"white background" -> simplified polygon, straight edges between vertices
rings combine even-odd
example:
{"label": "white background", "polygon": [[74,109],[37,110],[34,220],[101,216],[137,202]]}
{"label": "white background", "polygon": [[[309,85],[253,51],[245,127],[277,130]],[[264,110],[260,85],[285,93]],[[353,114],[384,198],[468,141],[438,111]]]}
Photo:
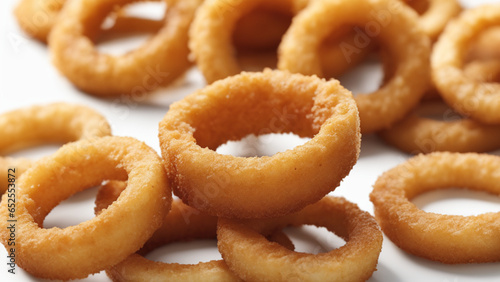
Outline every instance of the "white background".
{"label": "white background", "polygon": [[[169,104],[204,86],[203,80],[196,68],[189,72],[185,78],[172,87],[158,90],[145,101],[138,102],[120,98],[104,100],[90,96],[75,89],[51,64],[49,51],[46,46],[30,38],[20,30],[11,12],[17,1],[3,0],[0,5],[0,113],[35,104],[43,104],[62,101],[87,105],[95,109],[108,118],[115,135],[124,136],[131,136],[145,142],[159,152],[159,144],[157,136],[158,124],[168,110]],[[384,243],[378,267],[370,281],[437,281],[444,282],[487,281],[500,281],[500,263],[461,265],[445,265],[409,255],[396,247],[385,237]],[[358,163],[339,188],[334,191],[332,195],[343,196],[356,203],[364,210],[372,212],[373,207],[369,199],[369,194],[376,179],[383,172],[406,160],[409,156],[387,146],[376,137],[368,135],[363,137],[361,154]],[[425,210],[445,213],[470,215],[485,212],[498,212],[500,208],[500,199],[489,195],[458,190],[434,192],[421,196],[413,202]],[[93,217],[93,203],[96,191],[94,188],[74,196],[57,207],[48,217],[45,222],[46,227],[73,225]],[[169,261],[196,263],[199,259],[206,260],[219,258],[214,242],[210,241],[164,247],[148,257]],[[250,149],[261,154],[269,154],[292,147],[305,141],[289,136],[274,136],[252,142],[232,144],[223,148],[221,152],[237,154]],[[310,252],[325,251],[340,244],[336,237],[319,229],[295,230],[287,230],[294,239],[299,250]],[[380,80],[380,67],[375,64],[367,64],[356,72],[342,80],[347,87],[355,91],[354,86],[348,81],[364,81],[360,88],[371,87]],[[16,267],[16,275],[8,274],[6,254],[4,249],[0,247],[0,281],[40,281]],[[34,158],[52,153],[58,146],[46,146],[41,149],[24,151],[14,155]],[[104,273],[88,277],[85,281],[109,281]],[[138,38],[121,42],[119,46],[134,47]],[[468,8],[480,3],[493,1],[461,1]],[[100,45],[101,50],[115,51],[113,46]]]}

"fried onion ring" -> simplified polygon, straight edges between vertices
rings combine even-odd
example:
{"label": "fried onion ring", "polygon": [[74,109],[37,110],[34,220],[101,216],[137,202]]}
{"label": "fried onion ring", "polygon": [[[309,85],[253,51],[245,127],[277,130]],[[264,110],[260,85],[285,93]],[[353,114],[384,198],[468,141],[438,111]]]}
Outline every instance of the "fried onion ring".
{"label": "fried onion ring", "polygon": [[[196,210],[184,204],[179,200],[173,200],[171,211],[165,216],[162,227],[156,231],[140,251],[130,256],[122,262],[106,270],[107,275],[114,281],[157,281],[164,280],[167,276],[170,281],[242,281],[229,270],[223,260],[213,261],[191,265],[186,265],[175,263],[152,262],[142,256],[146,254],[160,246],[179,241],[187,241],[199,239],[216,239],[217,218],[203,214]],[[96,200],[96,215],[101,212],[117,199],[126,186],[125,182],[112,181],[100,188]],[[275,232],[267,238],[273,242],[284,244],[285,248],[294,250],[293,242],[282,232]]]}
{"label": "fried onion ring", "polygon": [[161,86],[167,85],[183,74],[192,65],[188,58],[188,30],[196,9],[202,0],[189,0],[185,1],[175,0],[167,1],[168,7],[165,18],[165,23],[158,33],[139,48],[122,56],[115,56],[99,53],[96,49],[92,40],[101,29],[101,23],[110,12],[118,6],[124,6],[137,0],[77,0],[68,3],[59,18],[50,35],[49,42],[54,64],[76,87],[88,93],[99,96],[115,96],[120,95],[141,96]]}
{"label": "fried onion ring", "polygon": [[88,107],[64,103],[54,103],[54,104],[33,106],[26,108],[11,111],[0,115],[0,159],[0,193],[4,193],[7,188],[7,172],[8,168],[15,168],[17,178],[33,164],[31,160],[23,158],[1,157],[3,155],[27,148],[43,144],[58,143],[65,143],[82,139],[107,136],[111,134],[111,129],[106,119],[101,115]]}
{"label": "fried onion ring", "polygon": [[[318,200],[335,189],[357,161],[360,139],[357,109],[351,93],[343,88],[336,80],[325,81],[313,76],[309,77],[282,71],[266,70],[260,73],[245,73],[219,81],[199,91],[172,105],[160,125],[159,135],[162,154],[169,177],[175,193],[187,204],[211,215],[233,218],[258,218],[282,215],[298,210]],[[312,139],[301,146],[269,157],[247,158],[218,154],[215,149],[229,140],[238,140],[250,134],[258,135],[290,132]],[[282,191],[281,187],[286,187],[286,194]]]}
{"label": "fried onion ring", "polygon": [[[171,192],[161,160],[154,150],[143,143],[132,138],[120,137],[104,137],[77,141],[64,146],[53,155],[38,162],[18,180],[17,198],[17,209],[14,215],[17,221],[16,238],[16,263],[26,271],[40,278],[55,279],[71,279],[82,278],[115,265],[139,249],[160,225],[164,214],[169,210],[172,198]],[[128,180],[127,188],[114,203],[99,215],[92,219],[63,229],[57,228],[43,229],[43,222],[48,213],[61,201],[86,188],[95,186],[108,179]],[[0,222],[2,243],[8,247],[7,220]],[[1,218],[10,218],[5,194],[0,207]]]}
{"label": "fried onion ring", "polygon": [[435,45],[431,59],[432,69],[432,76],[435,84],[446,102],[455,110],[463,115],[488,124],[500,124],[500,94],[500,85],[493,83],[482,83],[466,76],[463,70],[465,54],[467,54],[469,43],[471,43],[479,33],[493,26],[500,24],[500,5],[485,5],[465,11],[454,21],[449,24]]}
{"label": "fried onion ring", "polygon": [[374,132],[389,127],[397,121],[403,118],[412,108],[416,106],[429,86],[429,65],[430,41],[417,26],[417,14],[411,9],[398,2],[386,0],[360,0],[356,1],[316,1],[311,4],[296,17],[284,37],[279,50],[279,60],[278,65],[280,69],[302,74],[324,76],[321,65],[321,59],[317,50],[323,40],[333,31],[346,24],[350,24],[362,26],[367,35],[366,40],[373,40],[373,36],[379,39],[380,44],[386,48],[394,62],[395,73],[379,90],[370,94],[360,94],[355,97],[359,109],[362,133]]}
{"label": "fried onion ring", "polygon": [[[382,245],[382,234],[375,220],[370,214],[359,209],[358,206],[342,198],[328,196],[296,213],[279,218],[260,220],[239,220],[219,219],[217,235],[218,239],[218,248],[229,268],[246,281],[346,281],[347,276],[349,281],[366,281],[375,270]],[[294,252],[277,245],[270,244],[261,234],[267,234],[274,230],[279,230],[287,226],[298,226],[308,224],[325,227],[346,241],[346,245],[326,253],[318,255]]]}
{"label": "fried onion ring", "polygon": [[374,205],[376,218],[385,234],[399,247],[409,253],[432,260],[450,264],[463,263],[476,263],[500,261],[500,245],[498,241],[500,234],[500,213],[487,213],[475,216],[444,215],[422,211],[409,201],[417,196],[428,191],[453,187],[461,187],[500,195],[500,175],[496,172],[500,164],[500,158],[496,156],[470,153],[464,154],[443,152],[417,156],[383,174],[376,182],[370,198]]}
{"label": "fried onion ring", "polygon": [[[464,118],[446,106],[443,101],[435,100],[424,102],[414,111],[404,119],[387,130],[380,132],[380,136],[388,143],[398,148],[403,151],[413,154],[424,153],[429,153],[438,151],[461,152],[489,152],[500,148],[500,126],[494,125],[486,125],[468,118]],[[421,115],[427,113],[434,115],[440,115],[443,120],[435,120]]]}
{"label": "fried onion ring", "polygon": [[21,28],[32,37],[44,43],[47,41],[47,37],[51,30],[61,10],[65,4],[67,0],[21,0],[15,9],[14,13]]}
{"label": "fried onion ring", "polygon": [[[445,28],[449,21],[458,15],[459,15],[462,10],[460,3],[456,0],[404,0],[410,7],[414,8],[417,12],[421,12],[419,19],[418,24],[423,31],[427,35],[434,41],[436,40]],[[429,2],[427,7],[425,7],[424,11],[419,11],[418,7],[422,5],[422,2]]]}

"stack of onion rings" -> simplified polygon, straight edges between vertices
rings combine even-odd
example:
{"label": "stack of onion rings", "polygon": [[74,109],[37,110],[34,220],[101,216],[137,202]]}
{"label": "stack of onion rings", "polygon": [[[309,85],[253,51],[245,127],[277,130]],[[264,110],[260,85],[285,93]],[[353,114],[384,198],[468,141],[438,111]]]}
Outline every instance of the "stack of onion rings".
{"label": "stack of onion rings", "polygon": [[500,196],[500,176],[497,172],[500,165],[500,157],[470,153],[466,154],[452,153],[433,153],[415,157],[391,170],[383,174],[376,182],[370,198],[374,205],[376,218],[385,234],[398,246],[409,253],[429,259],[446,263],[476,263],[500,261],[500,245],[498,241],[500,234],[500,213],[487,213],[476,216],[443,215],[422,211],[409,201],[418,195],[433,190],[451,187],[462,187],[474,190],[485,191]]}
{"label": "stack of onion rings", "polygon": [[[244,73],[217,82],[172,105],[160,125],[159,134],[161,149],[167,171],[175,193],[187,204],[211,215],[233,218],[257,218],[282,215],[298,210],[320,199],[338,186],[342,178],[346,176],[357,160],[360,145],[359,120],[355,103],[350,92],[346,90],[335,80],[328,81],[282,71],[265,70],[261,73]],[[284,133],[292,132],[302,137],[312,137],[310,141],[293,149],[269,157],[245,158],[218,154],[215,149],[229,140],[238,140],[250,134]],[[286,187],[286,193],[279,187]]]}
{"label": "stack of onion rings", "polygon": [[202,0],[165,0],[169,4],[165,19],[165,24],[153,38],[139,48],[122,56],[114,56],[98,53],[91,39],[101,30],[101,23],[110,12],[118,6],[123,6],[136,0],[76,0],[68,3],[61,14],[57,23],[53,28],[49,40],[49,44],[55,65],[75,86],[88,93],[100,96],[106,96],[127,95],[140,97],[158,87],[172,82],[187,70],[191,64],[188,58],[188,31],[195,12]]}
{"label": "stack of onion rings", "polygon": [[[223,260],[212,261],[195,265],[185,265],[173,263],[152,262],[142,256],[161,246],[178,241],[186,241],[198,239],[216,239],[217,218],[203,214],[196,210],[184,204],[179,200],[174,200],[170,211],[165,217],[161,226],[139,251],[118,264],[106,270],[107,275],[114,281],[140,281],[145,280],[149,281],[162,280],[167,276],[169,280],[176,281],[242,281],[229,270]],[[112,181],[100,188],[96,200],[96,214],[99,214],[117,199],[126,186],[125,182]],[[282,232],[276,232],[267,237],[270,241],[278,243],[293,251],[294,247],[292,241]]]}
{"label": "stack of onion rings", "polygon": [[[16,221],[16,263],[26,271],[40,278],[55,279],[77,279],[113,266],[138,250],[161,224],[162,217],[170,208],[172,197],[162,162],[154,150],[143,143],[131,138],[119,137],[103,137],[74,142],[64,146],[53,155],[38,162],[18,180],[16,199],[17,208],[14,215]],[[48,213],[61,201],[80,191],[97,185],[108,179],[128,180],[127,188],[113,204],[93,219],[63,229],[57,228],[43,229],[43,222]],[[6,219],[0,222],[2,241],[8,249],[7,237],[9,237]],[[9,218],[6,193],[0,207],[1,218]]]}
{"label": "stack of onion rings", "polygon": [[[39,106],[33,106],[4,113],[0,115],[0,156],[11,153],[15,151],[42,144],[59,143],[64,143],[84,139],[107,136],[111,134],[110,126],[105,118],[101,115],[93,110],[83,106],[64,103],[56,103],[52,104]],[[17,178],[34,163],[30,160],[22,158],[0,157],[0,193],[4,193],[7,188],[7,174],[8,168],[15,168]]]}
{"label": "stack of onion rings", "polygon": [[[369,213],[362,211],[354,204],[342,198],[331,197],[327,196],[318,202],[296,213],[279,218],[263,220],[239,220],[219,219],[217,235],[219,250],[230,269],[245,281],[366,281],[374,272],[382,246],[382,234],[375,220]],[[318,255],[294,252],[280,246],[268,242],[262,234],[267,234],[274,230],[279,230],[287,226],[297,226],[307,224],[325,227],[346,241],[344,246],[326,253]]]}
{"label": "stack of onion rings", "polygon": [[401,4],[396,6],[395,1],[383,0],[359,0],[355,1],[316,1],[311,4],[296,17],[283,39],[279,52],[279,68],[307,75],[317,74],[324,77],[321,64],[321,59],[317,50],[323,40],[334,30],[345,24],[361,25],[368,36],[368,40],[373,40],[375,36],[391,55],[395,62],[395,74],[377,91],[370,94],[360,94],[355,97],[359,109],[361,122],[361,132],[366,133],[374,132],[389,127],[397,121],[403,118],[419,101],[429,86],[430,80],[428,74],[429,66],[430,44],[429,38],[417,27],[418,16],[413,10]]}
{"label": "stack of onion rings", "polygon": [[449,24],[435,45],[432,56],[432,76],[435,84],[445,101],[455,110],[463,115],[488,124],[500,124],[500,113],[498,110],[500,107],[500,85],[492,83],[482,83],[466,76],[462,68],[464,64],[464,58],[468,50],[468,43],[472,42],[480,32],[500,23],[500,4],[486,5],[465,11],[454,21]]}

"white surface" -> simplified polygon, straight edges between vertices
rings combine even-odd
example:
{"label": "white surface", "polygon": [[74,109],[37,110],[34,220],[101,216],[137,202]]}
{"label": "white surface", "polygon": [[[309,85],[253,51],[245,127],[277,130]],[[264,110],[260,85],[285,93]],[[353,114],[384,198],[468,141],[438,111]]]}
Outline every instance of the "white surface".
{"label": "white surface", "polygon": [[[27,37],[19,28],[12,15],[12,10],[17,0],[2,0],[0,6],[0,113],[34,104],[45,104],[57,101],[63,101],[87,105],[97,110],[107,117],[112,126],[114,135],[132,136],[145,142],[159,152],[159,147],[157,135],[158,124],[168,109],[170,103],[203,86],[200,74],[195,70],[191,71],[184,80],[179,82],[176,86],[159,90],[145,101],[134,101],[126,98],[100,99],[79,92],[51,65],[49,53],[45,46]],[[450,266],[411,256],[400,250],[385,238],[377,270],[369,281],[429,281],[452,282],[479,281],[500,281],[500,263],[463,265]],[[381,173],[406,160],[408,156],[385,145],[374,136],[364,136],[360,159],[355,167],[339,188],[334,191],[332,195],[343,196],[356,203],[364,210],[372,212],[373,208],[368,196],[372,189],[372,185]],[[428,211],[469,214],[500,210],[500,200],[494,197],[477,193],[468,193],[460,191],[423,195],[414,201],[418,205]],[[69,199],[59,206],[50,214],[45,222],[47,226],[69,226],[93,217],[93,205],[96,189],[91,189]],[[247,154],[270,154],[293,146],[304,141],[288,136],[268,136],[260,139],[250,138],[250,142],[227,145],[222,151],[226,153]],[[151,254],[154,258],[162,257],[164,261],[194,262],[218,257],[213,243],[199,242],[188,246],[169,246]],[[301,251],[315,252],[339,246],[338,238],[334,236],[317,229],[289,231]],[[0,281],[40,281],[23,272],[18,266],[16,275],[9,274],[7,270],[5,249],[0,248]],[[38,150],[26,151],[18,154],[28,156],[36,156],[53,152],[56,148],[49,146]],[[103,273],[86,278],[85,281],[110,281]],[[466,6],[470,7],[486,1],[462,1]],[[178,251],[189,248],[189,252]],[[172,258],[173,252],[179,257]]]}

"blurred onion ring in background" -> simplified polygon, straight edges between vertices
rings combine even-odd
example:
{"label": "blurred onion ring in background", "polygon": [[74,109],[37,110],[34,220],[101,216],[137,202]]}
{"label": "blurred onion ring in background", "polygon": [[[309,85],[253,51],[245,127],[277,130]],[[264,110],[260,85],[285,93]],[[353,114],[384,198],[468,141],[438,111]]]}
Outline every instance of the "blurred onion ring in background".
{"label": "blurred onion ring in background", "polygon": [[[219,249],[227,265],[245,281],[362,281],[366,281],[376,269],[383,239],[382,234],[375,220],[370,214],[359,209],[358,206],[342,198],[327,196],[318,202],[308,206],[299,212],[278,218],[259,220],[239,220],[219,219],[217,235]],[[289,226],[299,226],[307,224],[325,228],[329,231],[334,233],[346,241],[345,245],[326,253],[310,254],[290,251],[282,247],[268,242],[265,238],[265,234]]]}
{"label": "blurred onion ring in background", "polygon": [[[244,73],[218,81],[172,105],[160,124],[159,133],[161,149],[168,175],[175,193],[187,204],[209,214],[229,218],[259,218],[283,215],[295,211],[317,201],[336,188],[356,162],[359,154],[360,138],[358,113],[352,94],[335,80],[325,81],[314,76],[310,77],[281,71],[272,71],[267,69],[260,73]],[[313,138],[304,144],[272,156],[246,158],[219,154],[214,150],[228,141],[235,141],[252,134],[261,135],[271,133],[293,133],[301,137]]]}
{"label": "blurred onion ring in background", "polygon": [[192,65],[188,59],[188,30],[196,10],[203,0],[167,0],[167,9],[164,26],[151,38],[139,48],[120,56],[109,55],[98,52],[92,40],[101,30],[101,25],[105,18],[115,9],[137,1],[133,0],[76,0],[68,3],[63,10],[50,35],[49,42],[54,64],[76,87],[90,94],[98,96],[110,96],[127,95],[140,98],[160,86],[167,85],[183,74]]}
{"label": "blurred onion ring in background", "polygon": [[[419,25],[426,35],[428,35],[433,41],[437,39],[448,23],[462,11],[462,8],[458,0],[404,0],[407,4],[416,10],[420,15],[418,22]],[[423,9],[419,8],[423,6],[427,6]]]}
{"label": "blurred onion ring in background", "polygon": [[374,205],[376,218],[385,234],[398,246],[407,252],[424,258],[449,264],[464,263],[479,263],[500,261],[500,245],[498,239],[500,235],[500,213],[487,213],[474,216],[442,215],[423,211],[410,202],[416,196],[432,190],[451,188],[457,187],[480,191],[484,191],[500,196],[500,175],[497,170],[500,165],[500,157],[496,156],[470,153],[466,154],[444,152],[417,156],[385,173],[377,180],[370,198]]}
{"label": "blurred onion ring in background", "polygon": [[445,101],[455,110],[463,115],[484,123],[491,124],[500,124],[500,85],[497,83],[487,83],[479,82],[474,79],[467,76],[464,72],[463,67],[465,63],[464,59],[469,51],[469,46],[481,33],[491,27],[500,25],[500,4],[493,4],[482,6],[465,11],[455,20],[449,24],[435,45],[432,55],[432,76],[435,84]]}
{"label": "blurred onion ring in background", "polygon": [[20,0],[14,11],[14,13],[21,28],[32,37],[44,43],[47,41],[47,37],[51,30],[61,10],[66,2],[66,0]]}
{"label": "blurred onion ring in background", "polygon": [[[104,137],[74,142],[64,146],[51,156],[38,162],[19,179],[17,184],[16,235],[16,264],[38,278],[67,280],[81,278],[108,268],[120,262],[141,248],[155,230],[161,226],[163,216],[170,208],[172,199],[171,192],[161,160],[155,151],[143,143],[132,138],[120,137]],[[124,181],[128,179],[127,187],[117,200],[98,216],[74,226],[63,228],[43,229],[43,221],[50,211],[62,201],[76,193],[101,184],[103,180],[117,180]],[[0,222],[2,243],[8,248],[9,229],[7,220]],[[5,193],[0,208],[1,218],[8,218],[7,198]]]}
{"label": "blurred onion ring in background", "polygon": [[9,168],[15,168],[15,174],[17,178],[32,165],[33,161],[25,158],[1,157],[1,156],[27,148],[45,144],[59,144],[84,139],[107,136],[111,135],[111,129],[106,119],[99,113],[87,107],[65,103],[55,103],[53,104],[32,106],[0,114],[0,193],[4,193],[7,188],[7,172]]}
{"label": "blurred onion ring in background", "polygon": [[[229,270],[223,260],[213,261],[191,265],[172,263],[153,262],[143,256],[157,248],[170,243],[203,239],[216,239],[217,218],[203,214],[197,210],[186,205],[179,200],[173,200],[171,211],[165,216],[162,227],[156,231],[140,251],[130,256],[122,262],[106,270],[109,277],[114,281],[161,281],[168,277],[168,281],[242,281]],[[126,186],[126,182],[112,181],[100,187],[96,200],[96,214],[100,213],[117,199]],[[270,240],[284,245],[289,249],[294,250],[293,242],[281,231],[271,235]]]}
{"label": "blurred onion ring in background", "polygon": [[388,128],[397,121],[401,119],[412,109],[416,106],[429,86],[429,70],[430,40],[417,26],[418,15],[410,8],[398,1],[382,0],[347,0],[337,1],[328,0],[313,2],[295,18],[291,26],[285,35],[279,49],[279,60],[278,65],[280,69],[302,74],[324,76],[321,64],[321,57],[317,50],[320,45],[331,32],[347,24],[360,26],[353,29],[366,32],[364,39],[365,44],[352,47],[361,50],[370,41],[377,40],[384,51],[390,55],[391,62],[383,62],[392,64],[395,72],[379,90],[369,94],[360,94],[355,96],[359,111],[361,123],[361,133],[369,133]]}

